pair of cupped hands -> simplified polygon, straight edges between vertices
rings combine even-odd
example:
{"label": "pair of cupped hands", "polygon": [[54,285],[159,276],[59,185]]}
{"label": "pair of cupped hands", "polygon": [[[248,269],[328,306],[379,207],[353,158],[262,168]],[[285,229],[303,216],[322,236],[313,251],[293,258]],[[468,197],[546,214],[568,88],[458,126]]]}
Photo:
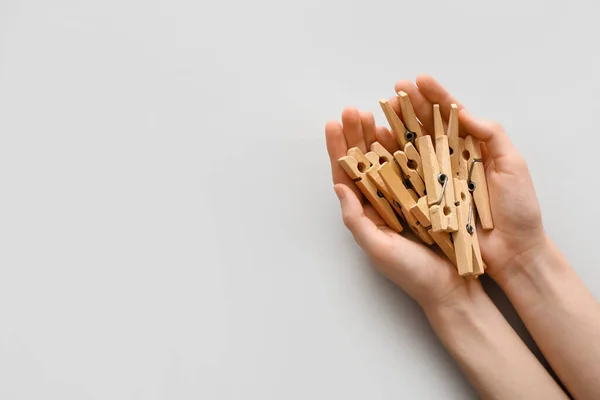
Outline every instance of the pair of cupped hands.
{"label": "pair of cupped hands", "polygon": [[[540,208],[526,162],[516,149],[500,124],[482,119],[472,115],[443,86],[430,76],[420,75],[415,82],[401,80],[396,83],[394,92],[405,91],[409,96],[416,114],[421,123],[423,134],[431,134],[433,130],[433,104],[439,104],[446,128],[451,104],[458,104],[459,110],[460,136],[471,135],[481,141],[483,158],[487,178],[494,228],[488,231],[478,228],[478,233],[482,255],[488,266],[487,273],[495,280],[507,280],[527,267],[528,262],[546,246],[547,240],[542,223]],[[455,303],[469,297],[470,293],[480,287],[477,280],[461,278],[452,264],[433,250],[390,229],[376,212],[338,163],[339,158],[346,155],[348,148],[357,147],[366,153],[376,140],[392,153],[399,150],[395,137],[386,127],[376,125],[372,112],[361,112],[353,107],[348,107],[342,112],[341,121],[329,121],[326,126],[326,142],[330,159],[335,192],[340,201],[344,223],[360,246],[383,274],[401,288],[424,307]],[[402,120],[399,102],[395,96],[388,101]]]}

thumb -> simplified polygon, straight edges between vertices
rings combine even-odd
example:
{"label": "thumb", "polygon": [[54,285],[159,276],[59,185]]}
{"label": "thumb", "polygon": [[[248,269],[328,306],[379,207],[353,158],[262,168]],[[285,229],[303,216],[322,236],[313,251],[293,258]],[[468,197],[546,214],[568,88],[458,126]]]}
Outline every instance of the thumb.
{"label": "thumb", "polygon": [[499,123],[478,118],[469,113],[464,109],[459,110],[459,121],[465,132],[486,144],[486,148],[498,171],[507,172],[514,172],[515,168],[515,162],[522,158],[501,125]]}
{"label": "thumb", "polygon": [[334,190],[339,199],[342,210],[342,216],[345,226],[350,230],[356,241],[369,254],[381,239],[378,235],[387,236],[381,232],[374,222],[365,215],[363,207],[356,195],[349,187],[343,184],[335,184]]}

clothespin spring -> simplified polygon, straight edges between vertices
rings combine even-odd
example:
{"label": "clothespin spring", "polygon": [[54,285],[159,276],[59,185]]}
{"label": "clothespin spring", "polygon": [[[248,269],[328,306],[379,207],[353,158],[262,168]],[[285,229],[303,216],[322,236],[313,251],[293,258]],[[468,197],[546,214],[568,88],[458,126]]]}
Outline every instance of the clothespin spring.
{"label": "clothespin spring", "polygon": [[441,185],[442,183],[442,189],[440,197],[438,201],[430,205],[440,205],[444,197],[445,192],[448,180],[448,177],[444,174],[443,173],[438,175],[438,181]]}
{"label": "clothespin spring", "polygon": [[469,168],[467,181],[468,185],[468,189],[471,193],[474,192],[474,191],[476,187],[475,183],[471,179],[475,163],[480,162],[482,162],[482,159],[473,159]]}
{"label": "clothespin spring", "polygon": [[407,128],[405,128],[405,140],[414,144],[414,140],[416,137],[416,133],[411,131]]}
{"label": "clothespin spring", "polygon": [[472,200],[469,205],[469,210],[468,219],[466,227],[467,232],[471,235],[473,235],[474,231],[474,228],[472,224],[473,205]]}

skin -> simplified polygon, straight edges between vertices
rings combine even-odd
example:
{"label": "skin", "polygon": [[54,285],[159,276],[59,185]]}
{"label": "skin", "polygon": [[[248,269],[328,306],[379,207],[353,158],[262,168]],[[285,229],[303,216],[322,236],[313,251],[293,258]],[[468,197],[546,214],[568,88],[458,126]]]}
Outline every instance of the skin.
{"label": "skin", "polygon": [[[458,104],[461,135],[469,134],[481,140],[495,228],[490,231],[478,230],[482,254],[488,265],[487,273],[504,289],[543,352],[565,385],[577,399],[600,398],[600,345],[595,344],[600,331],[600,306],[546,235],[542,222],[540,209],[527,165],[499,124],[480,119],[472,115],[434,79],[426,75],[417,77],[416,83],[403,80],[396,83],[395,90],[408,92],[425,134],[433,132],[432,104],[439,104],[443,117],[448,118],[451,103]],[[341,122],[329,121],[326,127],[326,138],[335,190],[341,204],[343,220],[357,242],[383,274],[403,289],[421,305],[439,337],[483,398],[564,398],[564,394],[538,363],[483,292],[478,281],[461,279],[451,264],[428,248],[390,230],[337,163],[337,159],[345,155],[348,148],[358,147],[365,153],[373,141],[378,141],[392,153],[399,148],[392,134],[385,127],[376,127],[372,115],[350,107],[343,110]],[[394,96],[389,102],[401,118],[401,111]]]}

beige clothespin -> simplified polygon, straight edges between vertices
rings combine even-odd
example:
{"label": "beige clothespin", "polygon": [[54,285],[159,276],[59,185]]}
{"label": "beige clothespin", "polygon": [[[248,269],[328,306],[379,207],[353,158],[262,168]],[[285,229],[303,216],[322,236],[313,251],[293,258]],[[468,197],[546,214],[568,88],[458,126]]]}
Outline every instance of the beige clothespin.
{"label": "beige clothespin", "polygon": [[483,274],[485,269],[485,265],[482,258],[477,234],[476,223],[476,213],[474,208],[473,199],[468,189],[468,185],[466,181],[455,178],[455,196],[458,203],[457,210],[458,208],[459,230],[453,236],[458,270],[460,275],[472,275],[477,276]]}
{"label": "beige clothespin", "polygon": [[393,198],[400,206],[403,215],[412,231],[424,242],[429,245],[433,244],[433,238],[429,235],[427,231],[410,211],[411,207],[417,204],[406,187],[404,185],[401,178],[394,170],[390,163],[384,163],[377,170],[380,176],[386,185]]}
{"label": "beige clothespin", "polygon": [[397,165],[393,156],[385,147],[378,142],[373,142],[370,147],[370,151],[378,155],[380,159],[379,165],[384,163],[382,162],[390,162],[395,172],[401,176],[402,174],[398,165]]}
{"label": "beige clothespin", "polygon": [[471,136],[467,136],[464,140],[464,149],[462,157],[467,167],[467,176],[468,190],[472,193],[480,220],[481,226],[487,230],[493,229],[493,223],[488,190],[484,166],[482,160],[480,141]]}
{"label": "beige clothespin", "polygon": [[351,179],[353,179],[356,185],[363,194],[369,201],[391,229],[397,232],[402,232],[403,229],[391,206],[385,198],[383,193],[379,192],[375,184],[367,175],[368,171],[372,168],[372,164],[362,153],[359,148],[353,148],[348,150],[348,155],[340,158],[338,162]]}
{"label": "beige clothespin", "polygon": [[418,139],[423,136],[420,124],[417,118],[408,94],[403,91],[397,93],[400,104],[405,127],[412,133],[414,138],[413,142],[418,143]]}
{"label": "beige clothespin", "polygon": [[467,180],[468,174],[468,160],[465,160],[464,156],[465,152],[465,142],[464,138],[459,138],[459,142],[460,154],[458,155],[459,163],[458,171],[454,171],[455,173],[455,177],[457,177],[462,180]]}
{"label": "beige clothespin", "polygon": [[401,149],[403,149],[407,143],[415,143],[422,135],[422,131],[411,102],[407,93],[401,91],[397,94],[402,112],[403,118],[402,121],[389,104],[387,100],[380,100],[380,105],[384,113],[392,131],[395,135]]}
{"label": "beige clothespin", "polygon": [[[436,153],[433,148],[433,144],[430,136],[424,136],[419,139],[419,145],[423,167],[424,179],[427,191],[427,197],[430,209],[430,216],[432,224],[432,230],[435,232],[443,231],[452,232],[457,229],[456,211],[453,196],[446,193],[450,190],[449,182],[453,177],[442,172],[438,162]],[[440,153],[443,159],[444,168],[448,168],[449,161],[444,158],[447,154],[440,148]],[[443,138],[440,143],[440,147],[445,144]]]}
{"label": "beige clothespin", "polygon": [[456,257],[458,273],[462,276],[473,275],[473,248],[469,217],[470,209],[472,218],[472,210],[470,202],[470,195],[465,181],[454,178],[455,196],[457,204],[458,224],[458,231],[453,234],[453,239]]}
{"label": "beige clothespin", "polygon": [[[421,197],[425,195],[425,185],[422,178],[422,165],[420,156],[412,144],[408,143],[404,148],[409,151],[407,153],[403,151],[396,151],[394,154],[394,158],[402,170],[402,171],[407,178],[412,188]],[[409,159],[407,154],[411,154],[411,159]]]}
{"label": "beige clothespin", "polygon": [[[385,161],[389,162],[393,167],[395,172],[404,179],[404,176],[408,176],[409,181],[413,187],[412,189],[408,186],[408,191],[415,200],[418,200],[420,194],[415,193],[416,188],[412,184],[410,176],[404,172],[406,170],[407,172],[415,174],[418,177],[416,170],[408,168],[408,160],[404,157],[405,162],[401,169],[396,158],[389,153],[385,147],[378,142],[374,142],[370,147],[371,151],[378,155],[380,160],[379,164],[381,165]],[[421,180],[422,191],[424,189],[424,185]],[[402,152],[396,152],[400,153],[404,156],[406,155]],[[411,146],[413,144],[407,144]]]}
{"label": "beige clothespin", "polygon": [[425,189],[423,181],[423,174],[421,161],[419,153],[414,145],[415,141],[423,135],[408,95],[404,92],[398,92],[398,99],[402,110],[405,123],[403,122],[389,104],[387,100],[380,100],[381,107],[401,149],[393,154],[403,173],[408,179],[412,187],[419,197],[424,195]]}
{"label": "beige clothespin", "polygon": [[[461,150],[459,138],[459,133],[458,106],[455,104],[451,104],[451,108],[450,112],[448,125],[447,132],[449,149],[450,153],[451,167],[454,173],[454,177],[459,177],[460,173],[460,156]],[[467,179],[462,177],[461,177],[461,179]]]}
{"label": "beige clothespin", "polygon": [[421,225],[427,229],[429,234],[438,246],[452,263],[456,266],[456,257],[454,248],[450,234],[446,232],[434,232],[431,228],[431,222],[430,218],[429,207],[426,196],[424,196],[419,199],[415,205],[410,208],[411,212],[421,224]]}
{"label": "beige clothespin", "polygon": [[[472,232],[473,263],[473,275],[477,276],[483,274],[485,270],[486,266],[482,258],[481,252],[479,244],[476,226],[476,214],[475,210],[471,207],[470,211],[472,220],[468,223]],[[473,200],[471,196],[471,203]]]}
{"label": "beige clothespin", "polygon": [[422,225],[427,228],[431,227],[431,222],[430,217],[429,206],[427,200],[427,196],[422,196],[424,197],[419,198],[416,204],[411,207],[410,211],[421,224]]}
{"label": "beige clothespin", "polygon": [[449,233],[443,232],[434,232],[431,230],[429,230],[429,233],[438,246],[446,256],[456,267],[457,263],[456,256],[453,242],[451,237]]}
{"label": "beige clothespin", "polygon": [[[388,188],[377,171],[381,165],[380,160],[386,163],[387,161],[381,159],[377,153],[371,151],[365,154],[365,156],[371,163],[371,167],[367,172],[368,176],[376,186],[379,192],[377,193],[382,193],[385,198],[396,213],[396,217],[397,216],[403,217],[401,205],[396,201],[395,201]],[[355,147],[350,155],[356,154],[356,150],[361,151],[356,148]],[[399,171],[396,165],[394,170]],[[392,158],[391,158],[393,163],[393,156]]]}
{"label": "beige clothespin", "polygon": [[380,105],[392,130],[401,149],[403,149],[406,144],[414,141],[414,134],[408,130],[402,121],[393,109],[389,104],[387,100],[380,100]]}
{"label": "beige clothespin", "polygon": [[434,131],[436,144],[435,149],[437,159],[440,173],[445,175],[448,179],[447,183],[447,187],[443,194],[444,199],[443,204],[443,212],[447,219],[447,229],[444,231],[453,232],[458,229],[457,224],[456,208],[455,203],[453,177],[449,148],[448,136],[444,134],[442,118],[440,111],[439,105],[435,104],[433,108],[434,116]]}

